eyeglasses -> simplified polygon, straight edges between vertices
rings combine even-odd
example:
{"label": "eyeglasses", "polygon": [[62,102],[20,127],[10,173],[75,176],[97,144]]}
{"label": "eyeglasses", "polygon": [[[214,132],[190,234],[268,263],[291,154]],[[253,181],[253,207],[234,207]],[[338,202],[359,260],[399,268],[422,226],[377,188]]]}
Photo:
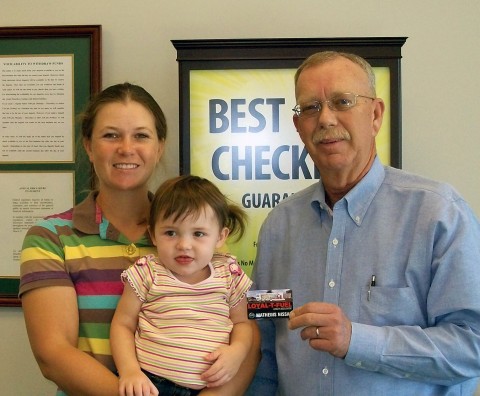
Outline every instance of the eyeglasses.
{"label": "eyeglasses", "polygon": [[322,109],[324,103],[328,103],[327,104],[330,110],[335,111],[345,111],[351,109],[357,105],[357,97],[360,97],[368,99],[375,100],[376,99],[371,97],[350,93],[341,93],[334,96],[327,100],[323,101],[315,101],[302,105],[298,104],[292,109],[297,117],[306,118],[312,117],[317,115]]}

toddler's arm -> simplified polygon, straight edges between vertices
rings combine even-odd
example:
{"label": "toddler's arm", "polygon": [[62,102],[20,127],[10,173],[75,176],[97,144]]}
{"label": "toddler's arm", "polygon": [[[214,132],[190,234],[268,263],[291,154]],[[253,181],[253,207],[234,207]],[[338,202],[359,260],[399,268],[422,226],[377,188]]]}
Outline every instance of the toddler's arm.
{"label": "toddler's arm", "polygon": [[236,306],[230,309],[230,317],[233,323],[233,328],[230,337],[230,345],[221,347],[207,355],[205,359],[213,362],[212,366],[202,375],[202,379],[208,382],[207,387],[216,387],[224,384],[233,378],[237,373],[240,367],[251,347],[252,343],[252,327],[248,320],[247,311],[247,300],[245,296]]}
{"label": "toddler's arm", "polygon": [[111,326],[110,339],[113,357],[120,376],[119,381],[119,390],[120,396],[131,395],[154,396],[158,396],[158,391],[145,374],[141,370],[136,355],[134,337],[138,321],[138,316],[141,306],[141,302],[128,282],[125,282],[124,292],[121,297],[113,318]]}

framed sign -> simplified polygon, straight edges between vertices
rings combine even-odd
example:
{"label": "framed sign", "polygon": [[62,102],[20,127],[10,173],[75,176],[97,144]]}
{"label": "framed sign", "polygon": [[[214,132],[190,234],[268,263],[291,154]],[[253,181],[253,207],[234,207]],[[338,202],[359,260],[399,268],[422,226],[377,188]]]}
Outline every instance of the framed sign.
{"label": "framed sign", "polygon": [[0,177],[4,191],[1,208],[5,224],[0,234],[5,245],[0,262],[0,306],[20,306],[18,297],[20,252],[25,231],[39,219],[47,215],[67,210],[83,198],[91,183],[91,173],[88,159],[80,148],[81,139],[76,120],[91,96],[101,89],[101,25],[76,25],[68,26],[8,27],[0,28]]}
{"label": "framed sign", "polygon": [[319,176],[293,125],[291,109],[295,106],[294,77],[296,69],[309,55],[322,50],[333,50],[355,53],[365,58],[373,66],[377,82],[377,96],[384,99],[386,107],[382,128],[377,137],[377,152],[384,164],[401,167],[401,130],[400,75],[401,48],[407,38],[383,38],[271,39],[219,40],[174,40],[179,68],[180,102],[180,168],[182,174],[195,174],[211,180],[227,195],[246,210],[249,216],[249,227],[241,241],[228,244],[228,250],[234,254],[246,272],[250,274],[256,254],[257,235],[261,224],[269,211],[281,200],[315,182]]}

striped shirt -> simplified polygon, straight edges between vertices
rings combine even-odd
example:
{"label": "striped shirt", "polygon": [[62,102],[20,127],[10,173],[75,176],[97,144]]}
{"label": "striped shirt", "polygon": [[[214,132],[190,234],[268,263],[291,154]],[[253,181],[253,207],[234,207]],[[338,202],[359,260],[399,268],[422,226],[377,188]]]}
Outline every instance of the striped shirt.
{"label": "striped shirt", "polygon": [[79,310],[79,329],[78,348],[94,357],[111,370],[115,371],[109,343],[110,324],[119,299],[123,291],[121,272],[142,256],[156,251],[147,233],[138,241],[131,243],[102,216],[100,209],[95,202],[96,193],[92,192],[83,202],[66,212],[48,217],[38,223],[29,230],[24,240],[21,257],[21,265],[20,296],[32,289],[50,286],[67,286],[75,288]]}
{"label": "striped shirt", "polygon": [[229,311],[241,301],[250,287],[252,282],[242,270],[233,256],[221,254],[215,254],[210,264],[211,276],[205,280],[193,285],[179,281],[172,273],[157,261],[153,255],[142,258],[122,274],[123,278],[128,281],[142,302],[138,325],[135,337],[137,356],[141,367],[145,370],[181,385],[197,389],[205,386],[206,382],[200,379],[200,375],[210,367],[211,363],[204,360],[205,355],[223,345],[229,345],[230,335],[233,325],[229,317]]}

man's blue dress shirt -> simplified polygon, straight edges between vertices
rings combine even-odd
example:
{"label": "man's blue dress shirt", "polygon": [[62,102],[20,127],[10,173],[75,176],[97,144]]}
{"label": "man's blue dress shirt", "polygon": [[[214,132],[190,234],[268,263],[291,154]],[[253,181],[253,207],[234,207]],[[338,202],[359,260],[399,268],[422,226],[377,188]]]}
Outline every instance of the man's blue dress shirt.
{"label": "man's blue dress shirt", "polygon": [[[336,358],[327,353],[316,351],[300,338],[300,330],[287,330],[288,319],[258,320],[262,330],[262,361],[248,394],[257,396],[282,395],[356,395],[473,395],[480,372],[480,226],[478,220],[464,200],[449,186],[382,165],[377,157],[369,173],[343,198],[330,209],[325,202],[325,193],[321,181],[284,200],[271,211],[261,228],[256,262],[253,273],[255,289],[275,289],[292,288],[294,307],[316,300],[339,305],[352,322],[351,342],[345,359]],[[371,277],[375,275],[375,286],[371,287]]]}

